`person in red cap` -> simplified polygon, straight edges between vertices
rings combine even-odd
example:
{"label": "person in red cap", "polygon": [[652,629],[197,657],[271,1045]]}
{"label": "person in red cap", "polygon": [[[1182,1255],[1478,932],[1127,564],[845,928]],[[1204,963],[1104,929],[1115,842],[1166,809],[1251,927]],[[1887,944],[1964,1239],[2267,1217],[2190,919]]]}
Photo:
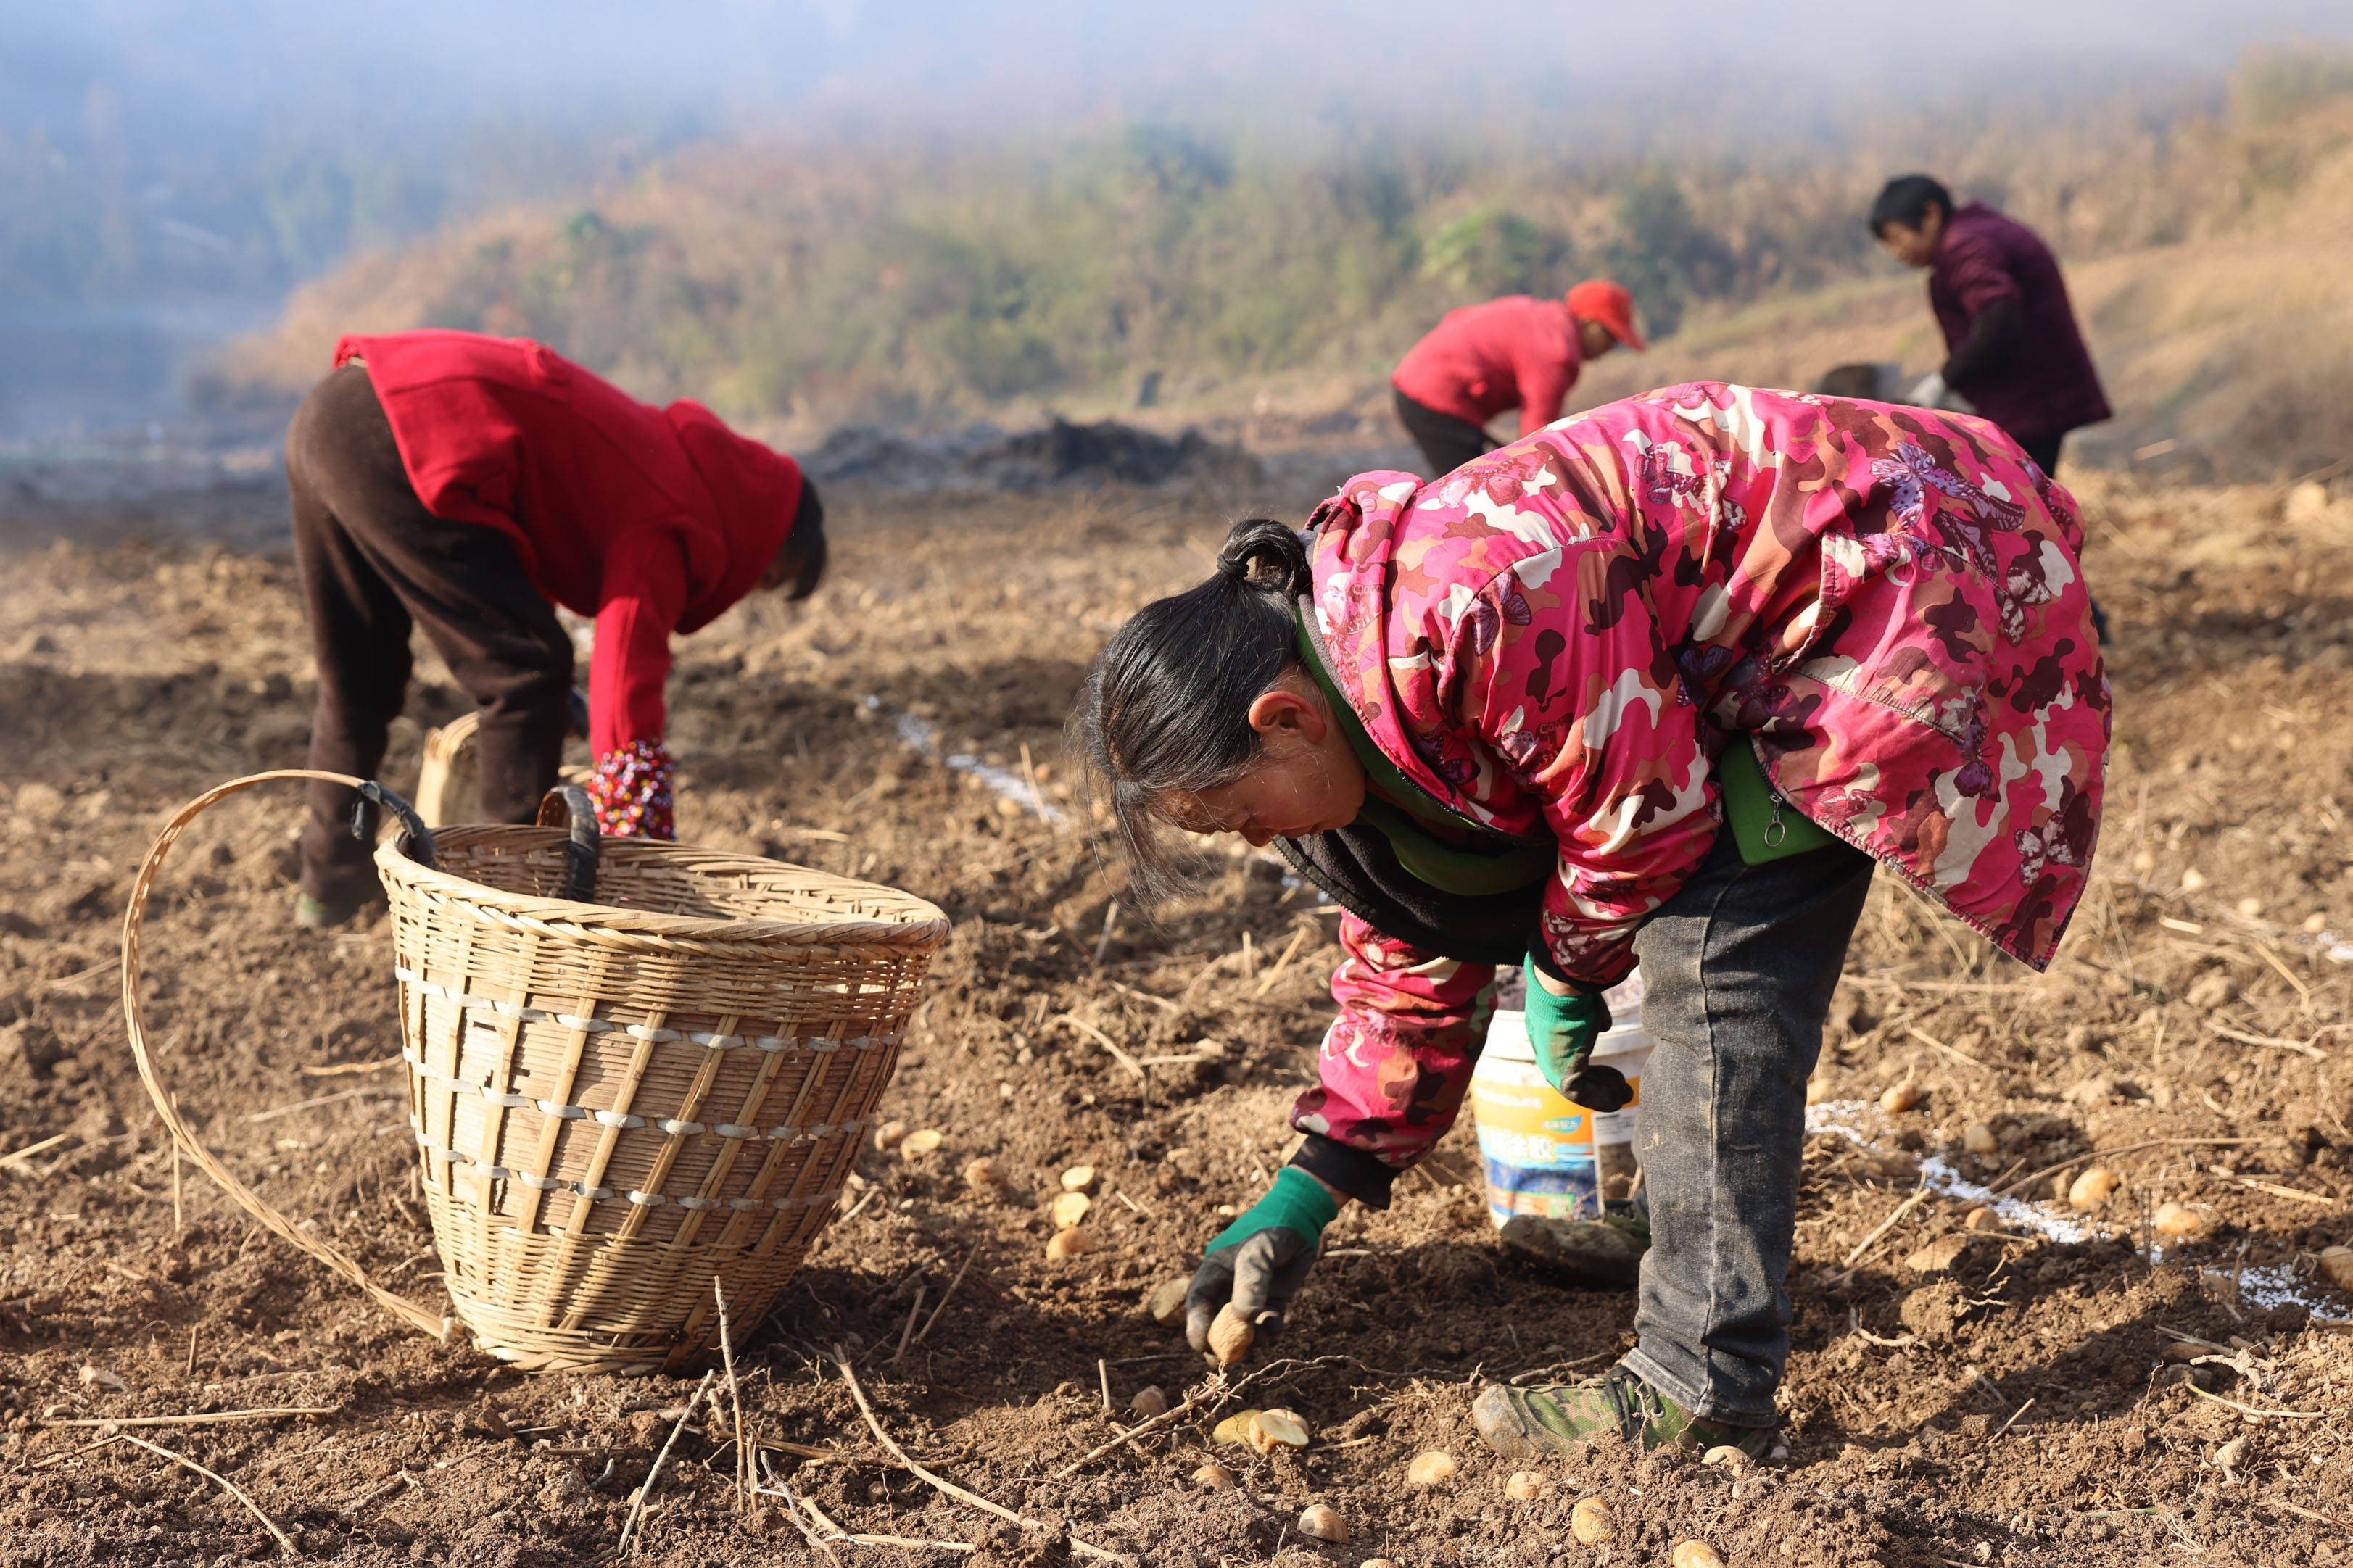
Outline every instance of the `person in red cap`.
{"label": "person in red cap", "polygon": [[[734,433],[696,402],[649,405],[534,342],[430,330],[341,340],[330,374],[307,396],[288,429],[287,461],[297,567],[320,678],[308,765],[365,779],[374,775],[406,695],[412,626],[421,629],[480,711],[477,748],[481,814],[488,822],[529,823],[556,776],[572,700],[574,647],[554,605],[596,618],[586,727],[597,764],[588,791],[607,836],[672,838],[671,761],[663,742],[670,635],[696,631],[754,589],[783,589],[798,600],[818,586],[828,557],[821,501],[793,459]],[[369,848],[348,831],[356,791],[312,783],[297,922],[313,928],[339,923],[381,895]]]}
{"label": "person in red cap", "polygon": [[1620,344],[1640,353],[1648,347],[1636,327],[1631,295],[1620,283],[1591,279],[1572,287],[1562,300],[1513,295],[1451,311],[1407,354],[1391,378],[1398,413],[1438,477],[1451,471],[1494,446],[1483,429],[1488,421],[1511,407],[1521,409],[1519,435],[1526,435],[1556,421],[1585,361],[1605,354]]}

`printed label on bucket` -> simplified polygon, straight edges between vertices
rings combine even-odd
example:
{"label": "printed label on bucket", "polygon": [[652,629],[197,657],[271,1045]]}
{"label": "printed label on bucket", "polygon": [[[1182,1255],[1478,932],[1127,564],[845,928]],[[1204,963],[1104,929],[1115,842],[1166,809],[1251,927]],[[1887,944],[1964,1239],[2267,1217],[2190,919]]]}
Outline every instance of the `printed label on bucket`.
{"label": "printed label on bucket", "polygon": [[1492,1217],[1499,1226],[1514,1213],[1559,1217],[1591,1217],[1599,1213],[1591,1116],[1548,1086],[1532,1062],[1516,1062],[1484,1056],[1472,1084],[1472,1110]]}

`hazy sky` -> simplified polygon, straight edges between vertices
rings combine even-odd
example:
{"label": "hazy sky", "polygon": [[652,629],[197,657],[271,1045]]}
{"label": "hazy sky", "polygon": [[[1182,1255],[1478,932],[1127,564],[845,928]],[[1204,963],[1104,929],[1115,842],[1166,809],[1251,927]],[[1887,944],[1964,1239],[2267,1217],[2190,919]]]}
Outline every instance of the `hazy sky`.
{"label": "hazy sky", "polygon": [[1488,5],[1186,0],[1171,5],[1053,0],[1017,5],[960,0],[405,0],[390,5],[322,0],[8,0],[0,5],[0,115],[18,128],[34,117],[69,135],[90,82],[111,83],[142,122],[340,125],[427,132],[457,117],[740,127],[783,121],[1043,124],[1112,112],[1231,114],[1249,103],[1427,123],[1519,114],[1553,119],[1582,101],[1713,119],[1727,99],[1802,122],[1859,97],[1937,97],[1987,78],[2091,84],[2143,70],[2210,73],[2251,41],[2353,36],[2353,8],[2341,0],[1936,0],[1932,4]]}

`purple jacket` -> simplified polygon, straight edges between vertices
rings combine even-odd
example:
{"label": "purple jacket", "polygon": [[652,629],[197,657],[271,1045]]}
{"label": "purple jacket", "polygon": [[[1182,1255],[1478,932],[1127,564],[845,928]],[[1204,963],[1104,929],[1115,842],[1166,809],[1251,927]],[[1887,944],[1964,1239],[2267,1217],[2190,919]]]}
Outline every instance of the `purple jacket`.
{"label": "purple jacket", "polygon": [[2109,418],[2112,413],[2078,328],[2058,263],[2048,247],[2026,226],[1978,203],[1968,203],[1950,214],[1932,260],[1928,295],[1949,351],[1944,373],[1948,383],[2014,440],[2031,443]]}

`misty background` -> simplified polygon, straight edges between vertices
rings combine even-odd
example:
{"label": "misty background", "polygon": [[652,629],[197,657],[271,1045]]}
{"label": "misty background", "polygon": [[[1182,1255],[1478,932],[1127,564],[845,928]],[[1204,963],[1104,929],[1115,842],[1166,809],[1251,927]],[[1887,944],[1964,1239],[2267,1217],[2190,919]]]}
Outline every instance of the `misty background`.
{"label": "misty background", "polygon": [[847,418],[913,422],[1133,385],[1142,368],[1167,373],[1172,397],[1231,390],[1240,373],[1377,368],[1451,303],[1606,270],[1633,284],[1659,333],[1738,306],[1894,272],[1862,233],[1860,203],[1883,175],[1919,166],[1956,174],[2049,230],[2068,258],[2196,237],[2222,205],[2252,202],[2246,138],[2311,99],[2353,89],[2353,14],[2339,0],[2116,5],[1966,0],[1937,6],[1202,4],[1178,7],[733,0],[663,5],[417,0],[397,7],[100,0],[0,10],[0,450],[266,441],[333,325],[449,324],[543,336],[647,395],[702,395],[731,416],[810,430]]}

